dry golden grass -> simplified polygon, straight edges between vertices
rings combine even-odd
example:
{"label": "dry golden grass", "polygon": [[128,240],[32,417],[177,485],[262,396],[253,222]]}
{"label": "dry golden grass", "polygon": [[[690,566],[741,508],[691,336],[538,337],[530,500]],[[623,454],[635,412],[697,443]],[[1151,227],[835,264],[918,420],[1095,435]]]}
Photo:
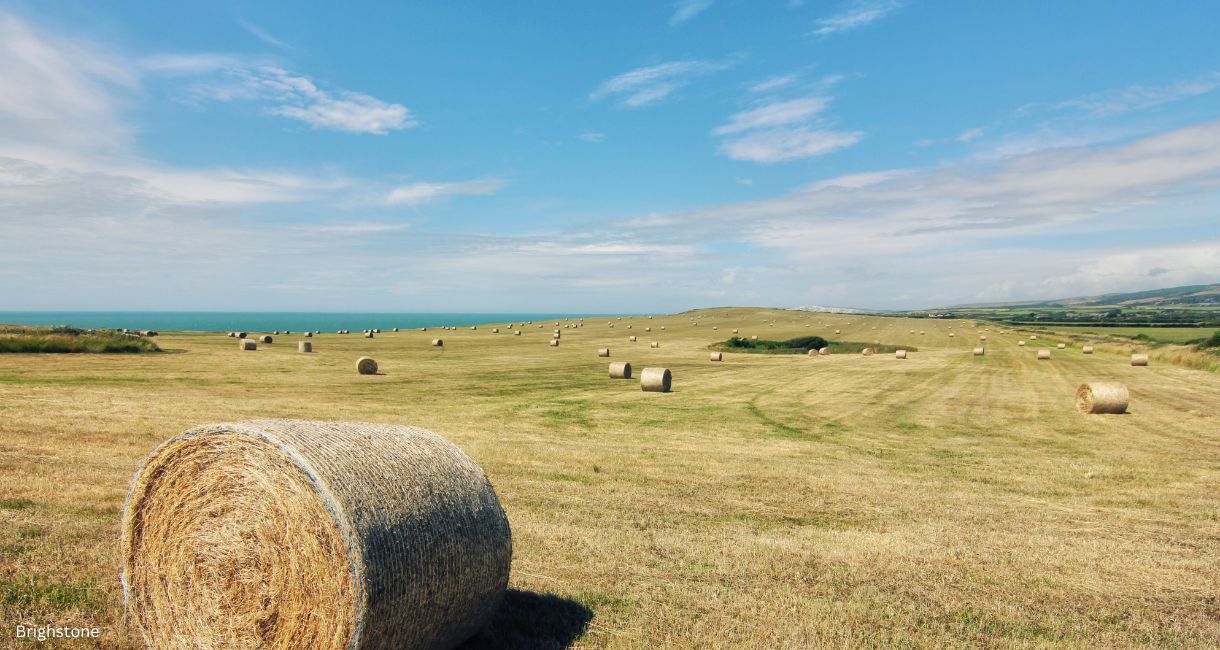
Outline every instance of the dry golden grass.
{"label": "dry golden grass", "polygon": [[[483,465],[513,523],[513,577],[521,610],[506,610],[519,647],[538,645],[551,611],[572,600],[593,612],[576,648],[916,646],[1216,647],[1220,642],[1220,374],[1163,363],[1133,369],[1128,358],[1100,346],[1092,356],[1070,350],[1038,363],[1034,348],[1014,345],[1023,334],[989,328],[986,356],[972,356],[974,336],[947,337],[948,331],[971,332],[970,323],[742,309],[716,310],[651,320],[660,348],[622,347],[623,330],[593,319],[565,334],[562,348],[549,348],[550,331],[527,328],[520,337],[497,336],[483,329],[451,331],[443,349],[432,347],[427,332],[386,333],[374,339],[319,334],[311,356],[281,344],[241,353],[225,335],[162,334],[157,355],[2,355],[0,361],[0,621],[102,626],[107,647],[129,647],[121,617],[118,524],[127,482],[146,454],[166,438],[201,423],[252,418],[355,420],[419,425],[445,435]],[[775,339],[806,335],[918,347],[910,359],[846,354],[814,357],[725,353],[724,363],[707,363],[708,345],[726,337],[712,327]],[[1127,415],[1085,415],[1075,410],[1075,387],[1093,380],[1124,382],[1132,401]],[[617,346],[616,360],[673,370],[673,393],[642,392],[637,381],[610,380],[596,348]],[[382,375],[352,373],[353,358],[376,355]]]}

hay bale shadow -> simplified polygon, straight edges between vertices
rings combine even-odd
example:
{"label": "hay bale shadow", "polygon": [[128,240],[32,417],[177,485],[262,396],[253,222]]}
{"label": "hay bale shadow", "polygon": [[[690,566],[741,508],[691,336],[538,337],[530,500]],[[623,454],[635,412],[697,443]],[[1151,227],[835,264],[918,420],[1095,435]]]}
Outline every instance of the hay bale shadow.
{"label": "hay bale shadow", "polygon": [[458,650],[561,650],[567,648],[583,635],[593,616],[593,611],[579,602],[551,594],[546,594],[510,589],[490,622],[476,635],[460,646]]}

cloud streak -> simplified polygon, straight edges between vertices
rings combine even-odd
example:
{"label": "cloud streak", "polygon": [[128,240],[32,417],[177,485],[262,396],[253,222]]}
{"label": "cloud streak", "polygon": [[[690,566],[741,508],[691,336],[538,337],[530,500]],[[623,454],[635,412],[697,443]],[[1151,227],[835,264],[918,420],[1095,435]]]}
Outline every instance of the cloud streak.
{"label": "cloud streak", "polygon": [[713,4],[713,0],[680,0],[674,4],[674,11],[669,20],[669,25],[674,26],[689,21],[706,10]]}
{"label": "cloud streak", "polygon": [[665,100],[697,78],[715,73],[725,69],[728,65],[702,60],[682,60],[638,68],[616,76],[606,81],[590,94],[591,101],[599,101],[609,98],[616,98],[618,106],[628,108],[639,108],[656,104]]}
{"label": "cloud streak", "polygon": [[892,14],[901,8],[903,3],[897,0],[857,0],[848,4],[840,12],[818,20],[812,33],[813,35],[824,36],[855,30],[880,20]]}
{"label": "cloud streak", "polygon": [[417,182],[395,188],[386,197],[385,202],[389,205],[418,205],[446,198],[457,196],[485,196],[494,194],[507,185],[503,179],[493,178],[466,181],[450,182]]}

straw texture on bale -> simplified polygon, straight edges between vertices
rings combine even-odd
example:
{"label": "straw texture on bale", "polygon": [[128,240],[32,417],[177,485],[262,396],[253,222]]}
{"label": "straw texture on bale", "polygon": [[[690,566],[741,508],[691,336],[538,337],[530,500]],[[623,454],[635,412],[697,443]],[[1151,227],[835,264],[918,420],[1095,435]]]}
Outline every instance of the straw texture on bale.
{"label": "straw texture on bale", "polygon": [[370,357],[360,357],[357,361],[356,366],[359,374],[366,375],[372,375],[378,373],[378,363]]}
{"label": "straw texture on bale", "polygon": [[1113,382],[1094,382],[1081,384],[1076,391],[1076,401],[1077,407],[1081,412],[1091,414],[1120,414],[1125,413],[1129,404],[1129,391],[1124,384]]}
{"label": "straw texture on bale", "polygon": [[598,348],[598,357],[610,357],[610,348]]}
{"label": "straw texture on bale", "polygon": [[375,424],[264,420],[210,425],[189,431],[159,446],[136,472],[129,489],[121,526],[122,588],[129,619],[149,648],[291,648],[344,649],[453,647],[479,630],[496,610],[506,590],[511,558],[511,534],[507,519],[488,479],[478,465],[443,437],[420,428]]}
{"label": "straw texture on bale", "polygon": [[298,341],[298,353],[312,353],[312,343],[308,341]]}
{"label": "straw texture on bale", "polygon": [[626,362],[613,362],[609,364],[609,377],[612,379],[630,379],[632,375],[632,369],[630,363]]}
{"label": "straw texture on bale", "polygon": [[239,349],[246,351],[252,351],[257,349],[257,344],[255,340],[242,338],[239,342]]}
{"label": "straw texture on bale", "polygon": [[982,347],[977,347],[973,349],[973,355],[976,356],[983,356],[985,352],[984,348]]}
{"label": "straw texture on bale", "polygon": [[672,381],[672,375],[669,369],[665,368],[645,368],[641,373],[640,377],[641,387],[644,392],[670,392]]}
{"label": "straw texture on bale", "polygon": [[435,347],[443,347],[444,343],[443,340],[438,338],[439,339],[434,339],[431,341],[431,345]]}
{"label": "straw texture on bale", "polygon": [[272,336],[268,335],[264,335],[258,338],[259,342],[267,344],[272,344],[273,340]]}
{"label": "straw texture on bale", "polygon": [[1082,353],[1085,354],[1093,354],[1095,348],[1091,345],[1085,345],[1082,349]]}
{"label": "straw texture on bale", "polygon": [[875,353],[873,348],[867,348],[867,347],[862,350],[862,355],[867,356],[871,356]]}
{"label": "straw texture on bale", "polygon": [[1149,354],[1131,354],[1130,364],[1133,366],[1148,366],[1149,362]]}
{"label": "straw texture on bale", "polygon": [[907,350],[896,350],[895,353],[895,359],[907,359]]}
{"label": "straw texture on bale", "polygon": [[709,360],[715,362],[719,362],[723,361],[723,352],[710,352],[709,356]]}
{"label": "straw texture on bale", "polygon": [[1047,360],[1051,358],[1051,353],[1049,349],[1040,349],[1037,353],[1037,360]]}

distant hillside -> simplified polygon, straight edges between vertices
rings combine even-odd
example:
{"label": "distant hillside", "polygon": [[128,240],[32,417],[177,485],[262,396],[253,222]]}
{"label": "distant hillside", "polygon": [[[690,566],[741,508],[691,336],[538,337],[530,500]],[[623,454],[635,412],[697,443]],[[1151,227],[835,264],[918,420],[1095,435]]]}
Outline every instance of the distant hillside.
{"label": "distant hillside", "polygon": [[951,309],[1003,309],[1026,308],[1072,308],[1108,306],[1123,307],[1169,308],[1182,307],[1220,306],[1220,282],[1215,284],[1183,286],[1128,293],[1113,293],[1094,296],[1066,298],[1052,300],[956,305]]}

